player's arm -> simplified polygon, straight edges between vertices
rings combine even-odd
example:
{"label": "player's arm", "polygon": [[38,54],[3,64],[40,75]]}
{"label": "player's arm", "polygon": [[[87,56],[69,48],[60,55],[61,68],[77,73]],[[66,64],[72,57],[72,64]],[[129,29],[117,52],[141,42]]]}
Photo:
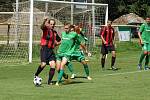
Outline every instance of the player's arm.
{"label": "player's arm", "polygon": [[142,32],[139,31],[138,34],[140,45],[144,44],[143,43],[141,35]]}
{"label": "player's arm", "polygon": [[41,25],[41,29],[44,30],[46,26],[47,28],[49,26],[49,22],[48,17],[45,17],[42,24]]}
{"label": "player's arm", "polygon": [[115,31],[113,27],[113,43],[115,46],[115,39],[116,41],[115,35]]}
{"label": "player's arm", "polygon": [[81,43],[80,46],[83,51],[85,51],[85,53],[88,53],[87,49],[85,45],[86,44]]}
{"label": "player's arm", "polygon": [[56,38],[55,45],[57,46],[61,44],[61,40],[60,36],[56,33]]}
{"label": "player's arm", "polygon": [[103,43],[106,44],[107,44],[104,38],[105,30],[105,26],[102,30],[101,35],[100,35]]}
{"label": "player's arm", "polygon": [[91,55],[90,51],[89,53],[86,46],[85,43],[81,43],[80,46],[83,51],[89,56],[91,56]]}
{"label": "player's arm", "polygon": [[142,24],[139,31],[138,30],[138,34],[140,45],[144,44],[143,43],[141,35],[144,29],[145,25],[143,24]]}

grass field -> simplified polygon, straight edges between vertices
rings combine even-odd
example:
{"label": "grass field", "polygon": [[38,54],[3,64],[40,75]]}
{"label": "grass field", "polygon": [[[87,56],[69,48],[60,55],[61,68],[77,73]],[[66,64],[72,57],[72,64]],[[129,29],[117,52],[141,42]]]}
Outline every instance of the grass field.
{"label": "grass field", "polygon": [[[33,75],[36,69],[39,64],[39,61],[35,60],[32,64],[0,64],[0,100],[149,100],[150,96],[150,71],[146,71],[142,70],[142,71],[137,70],[137,64],[140,52],[139,50],[134,51],[129,49],[124,51],[117,52],[117,57],[116,66],[120,69],[117,71],[107,70],[110,66],[110,55],[108,55],[108,58],[106,62],[106,71],[102,71],[100,67],[100,59],[99,54],[95,55],[91,58],[90,57],[89,65],[91,73],[92,81],[87,80],[83,78],[78,78],[68,81],[70,82],[61,86],[49,85],[49,87],[46,83],[47,81],[48,72],[49,68],[48,65],[40,75],[43,78],[42,83],[43,83],[41,87],[35,87],[33,84]],[[77,75],[84,76],[83,68],[82,65],[76,62],[73,62],[74,67],[77,74]],[[55,81],[57,78],[57,72],[53,80]],[[66,68],[67,73],[70,74],[67,70]]]}

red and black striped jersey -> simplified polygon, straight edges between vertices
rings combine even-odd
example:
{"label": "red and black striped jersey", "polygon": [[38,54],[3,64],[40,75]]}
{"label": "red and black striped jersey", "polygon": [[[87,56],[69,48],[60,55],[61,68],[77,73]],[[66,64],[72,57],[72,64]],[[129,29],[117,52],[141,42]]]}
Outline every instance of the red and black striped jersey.
{"label": "red and black striped jersey", "polygon": [[[107,42],[106,46],[114,44],[113,43],[113,42],[115,34],[113,27],[109,26],[108,28],[108,26],[104,26],[101,30],[101,31],[100,35],[103,36],[104,40]],[[104,44],[104,43],[103,42],[103,44]]]}
{"label": "red and black striped jersey", "polygon": [[52,50],[55,46],[55,41],[59,42],[61,39],[55,30],[47,29],[49,28],[45,27],[41,30],[43,30],[43,34],[41,38],[41,45],[44,46],[42,45],[46,45],[49,47],[47,48],[52,48]]}

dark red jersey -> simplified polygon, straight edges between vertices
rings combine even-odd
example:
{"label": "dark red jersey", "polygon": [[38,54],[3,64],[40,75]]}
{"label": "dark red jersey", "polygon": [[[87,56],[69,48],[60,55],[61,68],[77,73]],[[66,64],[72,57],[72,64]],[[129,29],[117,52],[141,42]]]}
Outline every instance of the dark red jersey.
{"label": "dark red jersey", "polygon": [[55,46],[55,41],[59,41],[58,42],[61,40],[59,36],[55,30],[47,29],[49,28],[45,27],[43,29],[43,34],[41,38],[41,45],[44,46],[45,45],[49,47],[47,48],[52,48],[52,50]]}
{"label": "dark red jersey", "polygon": [[114,30],[110,25],[109,27],[105,26],[106,27],[103,27],[100,34],[102,35],[104,39],[107,43],[106,46],[114,44],[113,43],[114,37],[115,35]]}

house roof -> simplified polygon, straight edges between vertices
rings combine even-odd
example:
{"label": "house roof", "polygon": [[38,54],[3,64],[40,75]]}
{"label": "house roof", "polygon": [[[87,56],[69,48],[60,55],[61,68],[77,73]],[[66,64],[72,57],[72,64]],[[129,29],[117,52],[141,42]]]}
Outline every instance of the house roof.
{"label": "house roof", "polygon": [[133,13],[128,14],[124,15],[123,15],[113,21],[113,24],[120,24],[124,25],[129,24],[139,24],[144,22],[145,20],[141,17],[140,17],[137,15]]}

